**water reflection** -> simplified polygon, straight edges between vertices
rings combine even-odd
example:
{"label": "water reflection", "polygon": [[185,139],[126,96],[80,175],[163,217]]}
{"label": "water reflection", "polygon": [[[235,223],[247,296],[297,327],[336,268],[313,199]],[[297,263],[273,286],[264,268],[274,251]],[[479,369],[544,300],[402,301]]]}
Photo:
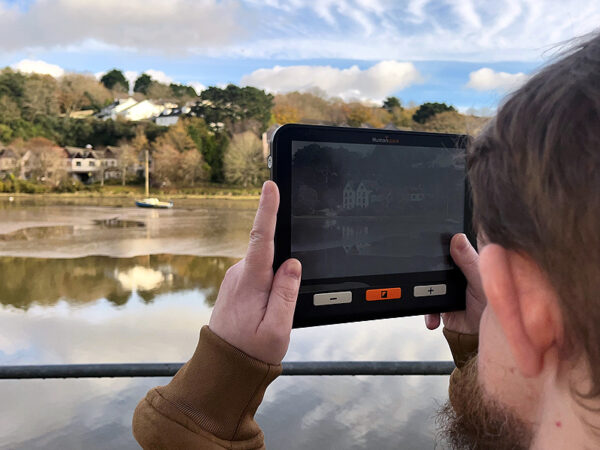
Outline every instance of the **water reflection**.
{"label": "water reflection", "polygon": [[[195,350],[199,329],[208,322],[216,293],[227,268],[245,253],[256,202],[177,201],[177,209],[169,211],[144,211],[130,207],[130,199],[62,199],[58,201],[33,198],[17,199],[10,204],[0,198],[0,256],[0,283],[0,364],[57,364],[186,361]],[[281,377],[270,387],[258,415],[269,448],[301,449],[308,448],[393,448],[418,449],[434,447],[432,415],[436,401],[445,400],[448,377]],[[138,448],[131,435],[130,425],[134,406],[149,388],[169,380],[136,378],[132,379],[99,379],[0,381],[0,391],[5,407],[0,409],[0,448],[22,449],[107,448]],[[425,332],[421,317],[414,317],[294,330],[286,360],[448,360],[451,356],[440,332]],[[120,227],[96,223],[117,217],[127,221],[143,221],[145,226]]]}
{"label": "water reflection", "polygon": [[[236,262],[236,258],[216,257],[205,257],[161,254],[124,258],[115,258],[103,256],[94,256],[72,259],[51,259],[8,257],[0,257],[0,303],[27,310],[33,305],[55,305],[60,299],[75,304],[90,303],[104,298],[114,305],[124,305],[131,297],[135,291],[146,302],[150,302],[159,294],[195,289],[202,289],[205,293],[205,301],[208,306],[213,306],[221,281],[227,269]],[[33,276],[36,282],[31,282]]]}

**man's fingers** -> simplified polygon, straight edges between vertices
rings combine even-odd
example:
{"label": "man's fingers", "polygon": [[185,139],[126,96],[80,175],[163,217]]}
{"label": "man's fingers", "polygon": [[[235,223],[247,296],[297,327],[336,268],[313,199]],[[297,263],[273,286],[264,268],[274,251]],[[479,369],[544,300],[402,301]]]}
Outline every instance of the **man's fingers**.
{"label": "man's fingers", "polygon": [[266,312],[261,327],[264,327],[277,336],[284,337],[288,337],[291,330],[293,318],[301,277],[301,263],[296,259],[289,259],[281,265],[274,277]]}
{"label": "man's fingers", "polygon": [[273,262],[274,246],[274,238],[278,207],[279,205],[279,192],[276,184],[271,181],[267,181],[263,186],[259,204],[250,236],[250,240],[246,257],[246,267],[252,270],[259,268],[266,268],[271,266]]}
{"label": "man's fingers", "polygon": [[477,292],[481,291],[481,280],[479,270],[479,255],[468,240],[465,234],[460,233],[453,236],[450,247],[451,254],[453,259],[457,265],[462,271],[471,287]]}
{"label": "man's fingers", "polygon": [[425,323],[427,328],[431,330],[434,330],[438,328],[440,324],[440,315],[438,314],[428,314],[424,316],[425,318]]}

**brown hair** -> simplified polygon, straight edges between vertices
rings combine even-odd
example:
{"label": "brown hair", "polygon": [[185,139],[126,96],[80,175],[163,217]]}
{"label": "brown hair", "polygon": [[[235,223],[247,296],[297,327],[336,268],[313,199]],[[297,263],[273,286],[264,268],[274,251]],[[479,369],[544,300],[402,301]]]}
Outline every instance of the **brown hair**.
{"label": "brown hair", "polygon": [[467,156],[469,176],[472,185],[476,227],[485,234],[487,240],[513,250],[525,252],[543,269],[559,295],[570,351],[574,351],[573,358],[583,354],[589,364],[592,386],[588,392],[578,392],[582,399],[600,397],[600,34],[579,44],[531,78],[528,82],[510,96],[481,135],[472,142]]}

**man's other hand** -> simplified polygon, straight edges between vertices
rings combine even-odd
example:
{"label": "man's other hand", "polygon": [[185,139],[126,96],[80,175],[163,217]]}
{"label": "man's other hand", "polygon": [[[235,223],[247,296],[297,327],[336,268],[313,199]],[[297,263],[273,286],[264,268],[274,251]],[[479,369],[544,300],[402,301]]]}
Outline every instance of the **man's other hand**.
{"label": "man's other hand", "polygon": [[283,263],[274,276],[272,267],[274,255],[274,238],[279,198],[278,186],[272,181],[267,181],[263,187],[258,209],[250,236],[249,246],[245,258],[230,268],[227,272],[221,285],[217,300],[210,319],[209,326],[212,331],[226,341],[252,357],[271,364],[279,364],[287,351],[301,276],[301,263],[295,259],[290,259]]}
{"label": "man's other hand", "polygon": [[[441,314],[444,325],[448,330],[466,334],[478,334],[480,319],[486,304],[486,298],[482,286],[479,270],[479,256],[477,252],[464,234],[457,234],[452,237],[450,248],[451,255],[457,266],[461,269],[467,280],[466,301],[466,309],[462,311],[449,312]],[[440,314],[429,314],[425,316],[426,327],[432,330],[437,328],[440,324]]]}

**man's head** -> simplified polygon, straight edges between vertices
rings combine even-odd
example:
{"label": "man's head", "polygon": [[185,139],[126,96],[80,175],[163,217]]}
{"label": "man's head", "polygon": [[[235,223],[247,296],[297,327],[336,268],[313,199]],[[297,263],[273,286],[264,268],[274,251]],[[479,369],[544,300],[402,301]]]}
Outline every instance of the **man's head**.
{"label": "man's head", "polygon": [[[590,411],[600,405],[600,35],[575,48],[532,78],[509,98],[487,128],[472,144],[468,153],[469,178],[472,185],[476,226],[487,244],[481,250],[480,271],[488,303],[481,320],[479,355],[475,366],[465,372],[455,387],[462,387],[453,402],[458,409],[454,425],[460,429],[471,412],[463,404],[467,392],[481,411],[478,419],[487,419],[487,436],[472,436],[482,448],[492,448],[506,441],[507,435],[494,437],[508,422],[516,432],[514,445],[527,446],[542,428],[557,434],[562,427],[580,422],[595,440],[594,427],[600,427],[599,413]],[[562,401],[562,410],[554,407]]]}

